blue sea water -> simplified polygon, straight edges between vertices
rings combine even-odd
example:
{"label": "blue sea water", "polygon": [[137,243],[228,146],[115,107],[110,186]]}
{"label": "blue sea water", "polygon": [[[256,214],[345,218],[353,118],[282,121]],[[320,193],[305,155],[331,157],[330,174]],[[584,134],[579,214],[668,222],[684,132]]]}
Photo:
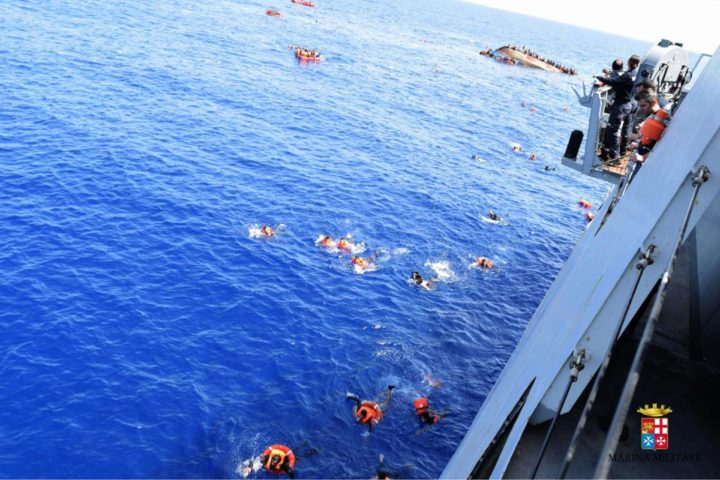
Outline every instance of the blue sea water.
{"label": "blue sea water", "polygon": [[[558,165],[570,130],[585,127],[587,111],[577,105],[571,87],[617,58],[645,52],[649,44],[454,1],[404,0],[389,2],[317,0],[314,10],[287,2],[221,1],[34,2],[7,0],[0,4],[0,237],[0,477],[238,477],[237,465],[272,443],[313,446],[319,453],[298,459],[299,478],[370,478],[383,452],[388,467],[415,478],[437,477],[452,455],[540,301],[586,225],[577,199],[601,203],[606,187]],[[527,46],[580,70],[578,78],[502,65],[477,55],[478,50],[509,43]],[[345,392],[378,399],[389,383],[398,385],[384,420],[369,437],[353,420]],[[320,250],[313,242],[323,233],[365,244],[365,256],[378,252],[377,270],[358,275],[345,254]],[[449,416],[419,435],[411,401],[422,394]],[[443,275],[434,292],[413,288],[405,281],[412,270]],[[326,58],[318,64],[298,64],[288,47],[293,43],[318,48]],[[261,224],[286,225],[276,238],[255,238],[251,233]],[[488,273],[468,268],[474,256],[492,257],[498,267]],[[504,226],[482,222],[481,215],[492,209],[506,219]],[[282,10],[281,19],[263,15],[269,5]],[[444,383],[436,389],[423,380],[428,373]],[[524,145],[524,154],[510,151],[512,141]]]}

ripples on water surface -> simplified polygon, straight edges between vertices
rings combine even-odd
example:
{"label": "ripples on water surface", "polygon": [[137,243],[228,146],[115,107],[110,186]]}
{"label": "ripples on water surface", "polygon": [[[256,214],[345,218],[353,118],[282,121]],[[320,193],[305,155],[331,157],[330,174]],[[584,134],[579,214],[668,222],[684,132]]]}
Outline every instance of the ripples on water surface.
{"label": "ripples on water surface", "polygon": [[[296,446],[306,439],[321,452],[298,463],[300,477],[370,477],[382,452],[390,469],[413,465],[412,477],[435,477],[441,472],[506,361],[526,324],[584,227],[579,197],[600,204],[605,188],[556,165],[571,129],[584,127],[586,117],[569,88],[578,78],[500,65],[478,56],[477,50],[510,42],[526,45],[577,68],[586,77],[615,58],[646,51],[644,44],[456,2],[342,2],[318,0],[315,10],[278,1],[283,18],[265,17],[266,3],[218,1],[26,2],[10,0],[0,5],[0,252],[1,298],[0,475],[12,477],[234,477],[237,463],[275,441]],[[389,382],[399,386],[384,421],[369,438],[352,421],[346,390],[370,398],[380,394]],[[313,244],[321,233],[365,243],[365,255],[381,252],[376,271],[356,276],[346,256],[322,251]],[[411,403],[420,393],[451,415],[420,436]],[[411,270],[444,276],[435,292],[414,289],[405,282]],[[289,43],[317,47],[327,57],[320,65],[295,62]],[[288,226],[276,239],[251,238],[250,229],[265,224]],[[475,255],[494,258],[498,269],[484,273],[467,267]],[[490,208],[506,218],[507,226],[493,225],[479,218]],[[444,382],[439,390],[422,383],[427,372]],[[510,142],[521,142],[527,153],[511,153]]]}

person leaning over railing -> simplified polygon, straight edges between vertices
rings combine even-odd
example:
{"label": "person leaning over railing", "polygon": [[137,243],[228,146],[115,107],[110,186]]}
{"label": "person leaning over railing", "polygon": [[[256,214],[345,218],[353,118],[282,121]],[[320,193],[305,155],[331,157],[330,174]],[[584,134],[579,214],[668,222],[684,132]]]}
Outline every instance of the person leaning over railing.
{"label": "person leaning over railing", "polygon": [[615,96],[606,127],[602,150],[600,157],[605,161],[616,160],[620,157],[620,129],[623,124],[629,125],[631,121],[631,114],[634,108],[634,104],[631,93],[633,86],[633,81],[630,74],[622,71],[623,63],[621,59],[616,59],[613,63],[613,72],[609,75],[596,77],[597,81],[594,85],[599,86],[607,85],[612,87]]}

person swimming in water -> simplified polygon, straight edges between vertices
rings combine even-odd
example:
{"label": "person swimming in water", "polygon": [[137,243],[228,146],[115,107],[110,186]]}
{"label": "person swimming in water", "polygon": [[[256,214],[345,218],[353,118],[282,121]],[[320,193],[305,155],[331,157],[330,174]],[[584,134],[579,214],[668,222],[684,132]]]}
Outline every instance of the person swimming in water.
{"label": "person swimming in water", "polygon": [[349,240],[343,237],[339,241],[338,239],[337,246],[338,248],[344,250],[351,250],[354,246]]}
{"label": "person swimming in water", "polygon": [[346,393],[346,399],[354,401],[353,414],[357,421],[368,427],[368,432],[371,432],[376,425],[381,421],[384,415],[383,411],[388,405],[392,395],[392,391],[396,386],[390,384],[387,389],[384,401],[380,404],[374,401],[368,400],[361,400],[357,395],[350,393]]}
{"label": "person swimming in water", "polygon": [[522,146],[516,143],[514,143],[511,145],[511,149],[515,152],[521,152],[523,151]]}
{"label": "person swimming in water", "polygon": [[476,257],[474,266],[475,265],[480,268],[489,269],[493,268],[494,264],[489,258],[485,257]]}
{"label": "person swimming in water", "polygon": [[324,235],[316,243],[320,245],[327,248],[332,248],[335,244],[334,240],[330,236],[326,235]]}
{"label": "person swimming in water", "polygon": [[267,225],[264,225],[261,229],[261,233],[267,237],[271,237],[276,235],[276,233],[273,229],[273,228]]}
{"label": "person swimming in water", "polygon": [[530,153],[529,157],[527,158],[530,160],[537,160],[537,157],[535,153]]}
{"label": "person swimming in water", "polygon": [[501,219],[494,211],[490,210],[489,209],[487,216],[490,219],[494,221],[501,221]]}
{"label": "person swimming in water", "polygon": [[427,280],[424,280],[421,274],[414,270],[411,274],[410,280],[416,285],[424,288],[429,290],[430,288],[438,278],[437,276]]}
{"label": "person swimming in water", "polygon": [[546,165],[544,168],[545,171],[554,171],[557,169],[554,167],[549,166],[551,165]]}
{"label": "person swimming in water", "polygon": [[379,463],[375,475],[371,480],[383,480],[407,478],[412,478],[415,476],[411,473],[415,468],[411,465],[406,464],[398,471],[391,470],[386,465],[384,455],[380,453],[379,458]]}
{"label": "person swimming in water", "polygon": [[351,258],[351,262],[358,268],[362,270],[365,270],[376,264],[375,263],[375,259],[379,256],[379,253],[376,253],[368,257],[363,258],[357,255]]}
{"label": "person swimming in water", "polygon": [[426,383],[430,386],[435,388],[439,388],[443,385],[443,381],[436,378],[430,373],[429,372],[424,375],[423,383]]}
{"label": "person swimming in water", "polygon": [[278,475],[287,475],[291,478],[294,478],[296,472],[295,468],[297,459],[302,457],[308,458],[320,452],[319,450],[311,445],[305,440],[292,449],[282,444],[274,444],[269,446],[259,455],[241,462],[237,467],[236,472],[242,475],[243,478],[247,478],[251,473],[263,470],[267,473]]}
{"label": "person swimming in water", "polygon": [[428,399],[424,397],[414,400],[414,406],[419,420],[426,425],[415,432],[419,435],[427,426],[436,424],[445,416],[447,415],[447,412],[439,413],[430,410]]}

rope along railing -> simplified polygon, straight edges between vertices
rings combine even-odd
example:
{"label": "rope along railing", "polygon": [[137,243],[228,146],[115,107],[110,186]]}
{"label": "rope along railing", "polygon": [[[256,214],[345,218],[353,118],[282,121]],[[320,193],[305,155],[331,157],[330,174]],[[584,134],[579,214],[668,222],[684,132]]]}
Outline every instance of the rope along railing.
{"label": "rope along railing", "polygon": [[545,438],[532,473],[531,478],[535,478],[554,430],[557,421],[560,415],[568,394],[573,383],[576,382],[580,371],[584,369],[585,350],[580,350],[576,355],[574,359],[570,362],[569,366],[571,370],[567,385],[561,400],[546,434]]}
{"label": "rope along railing", "polygon": [[640,372],[666,296],[668,283],[672,276],[679,249],[681,247],[700,188],[710,177],[710,171],[705,165],[693,171],[693,190],[690,201],[675,242],[668,265],[662,277],[649,317],[645,326],[621,395],[593,477],[600,479],[607,478],[611,464],[611,458],[616,449],[631,402],[640,377]]}
{"label": "rope along railing", "polygon": [[573,460],[575,452],[583,430],[586,424],[588,416],[594,404],[600,385],[605,374],[611,359],[613,349],[620,335],[624,322],[635,296],[641,279],[646,267],[653,263],[651,255],[656,245],[650,245],[644,253],[640,253],[638,262],[636,266],[638,273],[625,305],[622,315],[620,316],[615,328],[614,333],[608,345],[604,358],[584,407],[567,451],[558,477],[564,479],[570,464]]}

